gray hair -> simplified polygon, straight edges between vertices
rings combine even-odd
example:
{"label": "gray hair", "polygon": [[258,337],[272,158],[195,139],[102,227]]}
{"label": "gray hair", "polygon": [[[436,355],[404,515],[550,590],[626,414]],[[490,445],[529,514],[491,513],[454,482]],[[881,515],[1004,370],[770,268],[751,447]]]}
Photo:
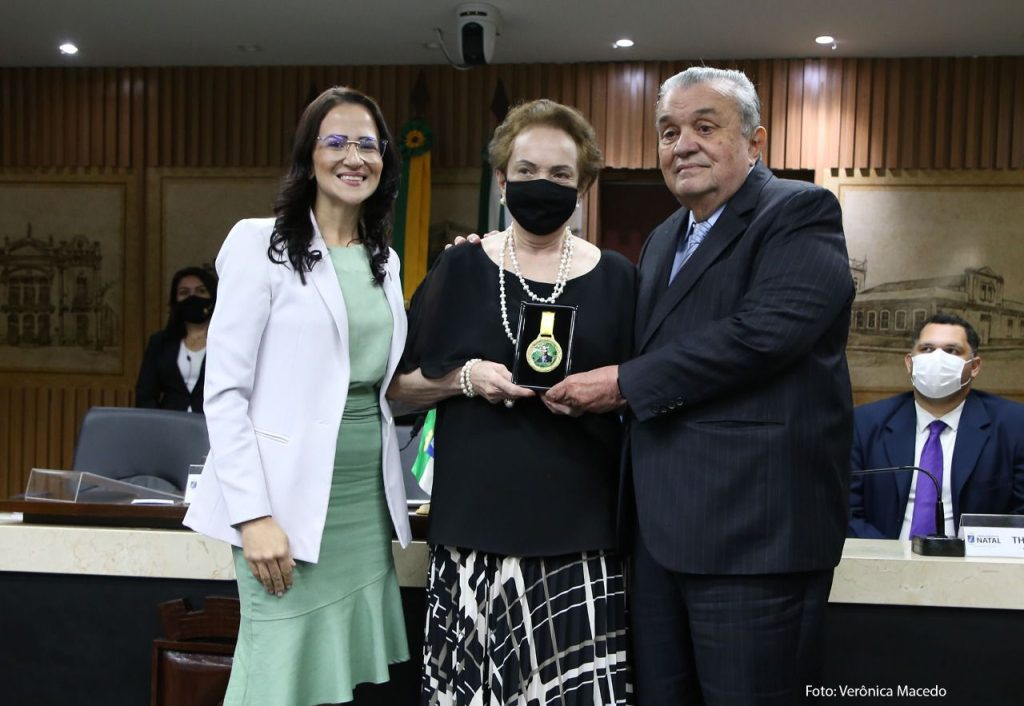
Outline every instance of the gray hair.
{"label": "gray hair", "polygon": [[683,88],[699,84],[713,84],[713,88],[734,101],[740,118],[740,128],[743,136],[749,138],[760,125],[760,101],[755,88],[751,81],[743,72],[703,66],[693,66],[669,78],[661,85],[657,105],[660,112],[663,101],[669,92],[677,88]]}

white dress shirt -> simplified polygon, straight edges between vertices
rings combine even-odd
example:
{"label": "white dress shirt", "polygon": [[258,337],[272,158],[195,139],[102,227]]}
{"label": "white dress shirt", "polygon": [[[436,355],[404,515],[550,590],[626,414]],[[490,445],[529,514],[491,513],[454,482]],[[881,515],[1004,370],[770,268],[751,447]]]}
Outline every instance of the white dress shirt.
{"label": "white dress shirt", "polygon": [[[189,393],[193,392],[199,378],[202,366],[206,353],[206,347],[196,351],[188,349],[183,340],[180,345],[177,361],[178,367],[186,387]],[[192,412],[190,405],[187,411]]]}

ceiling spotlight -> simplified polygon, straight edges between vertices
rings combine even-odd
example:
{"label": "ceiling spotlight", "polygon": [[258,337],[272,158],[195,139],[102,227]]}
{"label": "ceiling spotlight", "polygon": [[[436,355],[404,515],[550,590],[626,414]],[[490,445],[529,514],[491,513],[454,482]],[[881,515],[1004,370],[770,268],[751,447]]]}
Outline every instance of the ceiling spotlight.
{"label": "ceiling spotlight", "polygon": [[822,45],[830,45],[835,43],[834,37],[827,35],[823,35],[815,38],[815,43]]}
{"label": "ceiling spotlight", "polygon": [[69,56],[77,54],[79,50],[75,44],[69,42],[65,42],[58,47],[61,53]]}
{"label": "ceiling spotlight", "polygon": [[634,41],[626,38],[616,40],[613,44],[613,48],[629,48],[634,46]]}

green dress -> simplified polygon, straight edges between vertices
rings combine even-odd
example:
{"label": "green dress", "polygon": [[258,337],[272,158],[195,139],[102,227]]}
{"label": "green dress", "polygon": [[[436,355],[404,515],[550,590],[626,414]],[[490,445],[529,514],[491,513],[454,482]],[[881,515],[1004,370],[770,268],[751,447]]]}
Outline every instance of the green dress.
{"label": "green dress", "polygon": [[242,619],[225,706],[310,706],[350,701],[355,684],[389,680],[388,664],[409,659],[400,595],[391,552],[391,523],[382,483],[379,387],[386,371],[393,326],[392,314],[382,288],[374,285],[364,247],[329,248],[346,304],[349,326],[351,382],[338,437],[330,499],[318,564],[296,562],[293,587],[280,598],[269,594],[252,575],[240,549],[234,550]]}

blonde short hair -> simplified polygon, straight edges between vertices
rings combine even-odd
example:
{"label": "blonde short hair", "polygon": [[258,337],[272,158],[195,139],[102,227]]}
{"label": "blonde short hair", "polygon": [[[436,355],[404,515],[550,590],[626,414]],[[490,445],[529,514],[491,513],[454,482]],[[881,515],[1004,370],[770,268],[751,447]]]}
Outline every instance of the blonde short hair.
{"label": "blonde short hair", "polygon": [[591,186],[603,166],[603,157],[593,128],[578,110],[547,99],[540,99],[518,105],[512,109],[495,131],[488,148],[489,159],[492,166],[505,174],[516,137],[525,130],[539,126],[547,126],[565,132],[577,146],[578,189],[582,194]]}

